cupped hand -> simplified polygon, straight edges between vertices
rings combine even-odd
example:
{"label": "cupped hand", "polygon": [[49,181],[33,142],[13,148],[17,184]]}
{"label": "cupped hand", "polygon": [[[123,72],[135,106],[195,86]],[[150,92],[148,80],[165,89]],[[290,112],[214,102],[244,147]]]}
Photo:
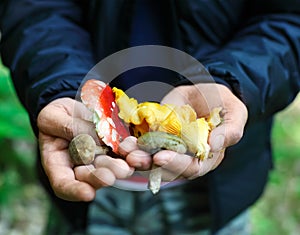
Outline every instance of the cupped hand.
{"label": "cupped hand", "polygon": [[106,155],[97,156],[93,165],[81,166],[74,166],[70,158],[68,151],[68,146],[71,139],[75,136],[82,133],[87,133],[93,136],[97,143],[100,144],[95,132],[95,128],[91,120],[91,114],[82,103],[69,98],[61,98],[52,102],[42,109],[38,117],[37,123],[39,130],[39,145],[41,153],[42,163],[45,172],[56,195],[63,199],[73,201],[90,201],[94,199],[97,189],[114,183],[117,178],[125,178],[129,176],[133,173],[133,169],[123,159],[115,159]]}
{"label": "cupped hand", "polygon": [[135,145],[136,140],[131,140],[131,144],[127,145],[127,149],[123,153],[127,154],[126,161],[132,166],[138,169],[144,170],[148,170],[153,162],[156,165],[160,166],[164,169],[163,176],[163,180],[170,181],[181,177],[191,179],[201,176],[216,168],[222,162],[226,148],[237,143],[242,138],[245,125],[247,121],[248,114],[246,106],[225,86],[220,84],[207,84],[201,84],[176,87],[163,98],[162,103],[179,105],[188,104],[192,106],[196,112],[198,117],[208,117],[213,108],[222,107],[221,116],[223,120],[221,124],[213,130],[210,134],[208,142],[211,148],[210,157],[203,161],[185,154],[179,154],[172,151],[164,150],[157,153],[152,158],[149,154],[137,149]]}
{"label": "cupped hand", "polygon": [[200,83],[195,85],[180,86],[175,88],[165,96],[162,102],[165,103],[171,103],[179,105],[184,104],[188,104],[192,106],[196,112],[198,117],[208,117],[212,110],[217,107],[223,108],[220,114],[223,120],[221,124],[211,131],[208,142],[211,148],[210,158],[203,161],[192,159],[185,155],[183,156],[177,157],[178,154],[171,153],[169,152],[165,154],[161,153],[154,158],[155,163],[164,166],[172,172],[173,172],[172,167],[182,164],[182,174],[187,178],[194,178],[203,175],[216,168],[222,161],[224,157],[224,153],[226,148],[239,142],[243,135],[248,116],[248,112],[246,106],[233,94],[231,90],[222,84],[208,83]]}

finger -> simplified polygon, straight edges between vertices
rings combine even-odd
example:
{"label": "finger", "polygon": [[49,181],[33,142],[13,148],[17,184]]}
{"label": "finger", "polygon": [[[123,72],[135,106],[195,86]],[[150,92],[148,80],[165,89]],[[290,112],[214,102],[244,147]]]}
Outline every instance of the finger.
{"label": "finger", "polygon": [[225,155],[225,149],[222,150],[216,153],[212,153],[212,157],[217,159],[212,167],[212,170],[216,169],[220,164],[223,160]]}
{"label": "finger", "polygon": [[[92,136],[98,144],[101,144],[97,135],[95,131],[95,126],[93,123],[93,115],[92,111],[87,108],[84,104],[75,100],[66,98],[63,98],[64,105],[67,112],[72,119],[72,125],[70,128],[70,132],[73,132],[73,137],[79,134],[86,133]],[[60,102],[60,99],[58,99],[57,102]]]}
{"label": "finger", "polygon": [[184,105],[189,103],[189,101],[186,96],[185,92],[180,89],[182,87],[177,87],[172,90],[162,99],[161,104],[172,104],[177,105],[179,106]]}
{"label": "finger", "polygon": [[47,134],[63,138],[70,140],[75,136],[82,133],[87,133],[91,135],[96,141],[98,138],[95,132],[95,128],[93,123],[89,121],[83,119],[84,114],[81,114],[82,117],[73,117],[73,111],[71,111],[75,109],[75,106],[80,106],[79,110],[82,110],[77,113],[83,113],[82,109],[83,109],[81,105],[75,105],[80,102],[77,102],[71,99],[65,98],[63,99],[59,99],[52,102],[48,105],[42,109],[38,116],[37,124],[40,131]]}
{"label": "finger", "polygon": [[73,107],[73,110],[68,110],[68,112],[70,115],[71,116],[85,120],[91,122],[93,122],[93,112],[86,107],[83,103],[75,101],[75,102],[74,106],[70,106],[70,108]]}
{"label": "finger", "polygon": [[248,116],[246,107],[239,101],[235,100],[236,105],[227,105],[221,112],[222,118],[223,116],[223,121],[221,125],[212,130],[209,139],[209,143],[211,147],[211,152],[216,152],[220,151],[225,148],[233,145],[239,142],[243,135],[245,125],[247,121]]}
{"label": "finger", "polygon": [[[84,201],[88,202],[93,200],[95,198],[95,194],[96,194],[95,190],[90,184],[76,180],[70,180],[68,176],[64,179],[56,177],[56,179],[52,179],[51,186],[54,191],[55,195],[60,198],[69,201]],[[65,170],[63,169],[58,169],[61,170]]]}
{"label": "finger", "polygon": [[123,159],[116,159],[109,157],[111,156],[104,155],[100,155],[95,158],[94,163],[95,168],[106,168],[108,169],[114,174],[116,178],[121,179],[129,177],[133,173],[134,169],[127,164]]}
{"label": "finger", "polygon": [[137,138],[132,136],[130,136],[126,138],[119,144],[119,148],[118,150],[120,155],[125,156],[129,154],[131,152],[138,149],[137,142]]}
{"label": "finger", "polygon": [[[73,201],[90,201],[94,199],[95,195],[95,191],[93,187],[85,182],[81,182],[75,179],[74,172],[72,168],[73,166],[70,160],[67,150],[58,149],[65,146],[66,142],[65,140],[52,138],[53,140],[50,142],[56,144],[58,150],[53,147],[53,145],[42,145],[41,148],[42,164],[49,179],[50,184],[53,189],[55,194],[59,197],[66,200]],[[46,138],[42,136],[41,139],[42,141]]]}
{"label": "finger", "polygon": [[222,160],[224,156],[224,151],[219,152],[212,157],[207,159],[203,160],[183,154],[179,154],[172,151],[164,150],[154,155],[153,159],[156,165],[160,166],[166,170],[163,174],[164,179],[170,180],[182,177],[189,179],[193,179],[206,174],[210,171],[214,169]]}
{"label": "finger", "polygon": [[225,148],[233,145],[237,143],[242,138],[244,125],[241,124],[236,121],[233,121],[225,120],[222,124],[211,131],[208,142],[211,147],[211,152],[216,152],[220,151]]}
{"label": "finger", "polygon": [[187,168],[188,169],[181,174],[188,179],[194,179],[198,177],[202,176],[215,169],[222,161],[224,157],[224,153],[223,151],[219,151],[221,152],[213,153],[212,156],[203,160],[197,159],[199,158],[194,158],[192,164]]}
{"label": "finger", "polygon": [[148,153],[144,151],[140,150],[135,150],[131,152],[126,156],[126,161],[130,166],[135,168],[139,170],[147,170],[151,167],[152,161],[152,156]]}
{"label": "finger", "polygon": [[82,181],[87,183],[91,185],[96,189],[100,189],[100,188],[113,185],[116,179],[116,178],[113,172],[106,168],[98,168],[96,169],[92,166],[79,166],[74,168],[74,170],[76,177],[79,181]]}
{"label": "finger", "polygon": [[199,169],[197,173],[196,171],[195,174],[191,174],[188,178],[189,179],[193,179],[204,175],[211,171],[218,165],[217,163],[221,162],[222,159],[219,159],[220,155],[220,152],[217,153],[211,157],[203,160],[200,160],[198,161],[198,165]]}
{"label": "finger", "polygon": [[178,179],[185,178],[182,175],[175,172],[169,171],[163,168],[160,169],[162,169],[161,176],[161,180],[165,182],[171,182]]}
{"label": "finger", "polygon": [[83,103],[70,98],[60,98],[55,100],[50,103],[51,105],[58,108],[59,109],[64,109],[65,112],[70,116],[92,122],[93,120],[93,114]]}
{"label": "finger", "polygon": [[199,172],[199,168],[198,159],[184,154],[179,154],[173,151],[165,150],[159,152],[153,156],[153,161],[156,165],[160,166],[170,172],[172,172],[176,174],[171,177],[175,178],[180,176],[181,175],[184,177],[188,178],[192,175],[196,174]]}

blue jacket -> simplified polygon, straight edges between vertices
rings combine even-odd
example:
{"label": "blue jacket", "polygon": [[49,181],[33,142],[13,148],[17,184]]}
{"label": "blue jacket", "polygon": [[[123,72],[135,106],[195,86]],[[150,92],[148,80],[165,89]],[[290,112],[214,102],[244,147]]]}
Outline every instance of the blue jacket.
{"label": "blue jacket", "polygon": [[[165,0],[161,4],[168,26],[167,31],[170,38],[166,46],[170,46],[186,52],[200,61],[217,81],[229,87],[247,106],[249,113],[249,119],[243,139],[235,146],[228,148],[225,159],[217,169],[205,176],[208,180],[211,199],[211,206],[214,218],[214,228],[219,228],[240,212],[256,201],[263,191],[270,170],[272,166],[270,136],[272,117],[275,113],[288,105],[298,93],[300,85],[299,69],[300,47],[300,0],[294,0],[197,0]],[[52,100],[61,97],[75,97],[78,88],[85,74],[99,61],[109,55],[129,46],[131,15],[135,1],[123,0],[76,0],[54,0],[50,1],[30,0],[2,0],[0,4],[0,26],[2,37],[0,48],[3,63],[10,68],[13,81],[20,100],[29,113],[33,127],[36,131],[36,118],[39,111]],[[75,206],[71,203],[55,198],[62,207]],[[74,208],[70,213],[76,217]],[[187,82],[183,79],[176,84]]]}

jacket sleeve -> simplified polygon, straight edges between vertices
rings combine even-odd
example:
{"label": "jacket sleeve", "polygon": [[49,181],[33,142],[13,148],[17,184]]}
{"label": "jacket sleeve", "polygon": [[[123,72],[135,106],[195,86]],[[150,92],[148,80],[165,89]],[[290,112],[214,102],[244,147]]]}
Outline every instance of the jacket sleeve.
{"label": "jacket sleeve", "polygon": [[37,0],[2,0],[0,4],[0,26],[2,37],[0,50],[3,62],[11,70],[11,74],[18,96],[22,103],[29,113],[31,120],[36,121],[37,115],[41,108],[54,99],[61,97],[75,97],[78,88],[82,79],[93,65],[93,56],[91,52],[91,48],[89,35],[85,29],[85,19],[80,1],[60,0],[45,1]]}
{"label": "jacket sleeve", "polygon": [[288,105],[293,99],[299,91],[300,83],[300,77],[299,73],[300,65],[300,0],[292,0],[290,5],[285,1],[274,0],[272,1],[252,1],[250,8],[251,14],[247,20],[246,24],[242,26],[236,34],[219,50],[209,55],[203,63],[217,82],[229,85],[238,97],[245,103],[248,108],[249,114],[249,121],[254,121],[263,118],[267,118]]}

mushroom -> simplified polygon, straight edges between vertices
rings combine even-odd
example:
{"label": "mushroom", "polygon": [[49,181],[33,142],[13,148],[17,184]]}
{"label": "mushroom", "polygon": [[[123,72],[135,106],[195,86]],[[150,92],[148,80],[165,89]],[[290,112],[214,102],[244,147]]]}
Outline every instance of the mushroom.
{"label": "mushroom", "polygon": [[100,146],[96,145],[95,140],[90,135],[86,134],[79,134],[72,139],[69,145],[69,153],[73,163],[76,165],[85,165],[90,164],[94,161],[95,155],[107,154],[109,150],[107,146]]}
{"label": "mushroom", "polygon": [[[165,132],[155,131],[153,132],[148,132],[144,134],[137,139],[137,143],[139,148],[153,155],[157,152],[161,150],[171,150],[183,154],[187,152],[187,147],[184,141],[179,137],[175,135]],[[149,177],[148,187],[153,194],[157,194],[160,190],[162,174],[162,168],[154,164],[153,163],[151,169]]]}

